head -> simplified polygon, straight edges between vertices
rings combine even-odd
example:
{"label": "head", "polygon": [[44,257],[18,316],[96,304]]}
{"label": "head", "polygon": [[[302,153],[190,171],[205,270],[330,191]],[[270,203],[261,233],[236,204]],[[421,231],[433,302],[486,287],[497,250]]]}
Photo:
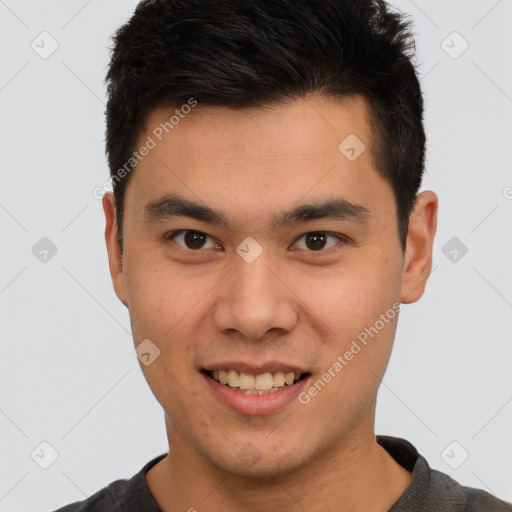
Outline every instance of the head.
{"label": "head", "polygon": [[[419,83],[411,58],[412,41],[406,21],[380,1],[232,0],[156,0],[140,2],[133,17],[116,34],[107,78],[108,90],[106,145],[114,191],[103,198],[111,274],[118,297],[129,309],[135,345],[149,339],[156,358],[143,368],[146,379],[166,413],[168,428],[178,451],[187,449],[216,467],[241,475],[270,476],[293,470],[346,440],[372,429],[376,393],[391,352],[400,305],[421,298],[429,272],[438,201],[433,193],[418,194],[424,166],[425,137],[422,122],[423,105]],[[274,404],[252,401],[235,408],[212,381],[220,370],[242,370],[243,378],[282,371],[302,374],[290,401],[277,392]],[[244,452],[252,451],[258,463],[245,464]]]}

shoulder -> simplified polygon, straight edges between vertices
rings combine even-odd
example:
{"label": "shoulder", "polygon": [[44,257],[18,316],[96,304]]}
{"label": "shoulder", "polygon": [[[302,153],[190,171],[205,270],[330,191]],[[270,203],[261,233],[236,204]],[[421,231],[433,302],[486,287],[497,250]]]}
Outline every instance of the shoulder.
{"label": "shoulder", "polygon": [[130,480],[122,479],[114,481],[85,500],[69,504],[53,512],[131,512],[135,511],[156,512],[162,512],[156,501],[152,495],[146,480],[146,475],[153,466],[166,456],[164,454],[153,459],[149,462],[136,474]]}
{"label": "shoulder", "polygon": [[426,460],[411,443],[403,439],[386,436],[377,436],[378,443],[403,467],[412,473],[411,483],[389,512],[409,512],[413,510],[429,512],[439,511],[448,512],[512,512],[512,504],[506,502],[499,499],[487,492],[479,489],[463,486],[448,475],[442,472],[431,468]]}
{"label": "shoulder", "polygon": [[444,495],[444,499],[451,504],[454,510],[465,512],[481,512],[485,511],[502,512],[512,512],[512,504],[504,501],[483,490],[471,487],[463,486],[446,474],[436,470],[431,470],[431,474],[433,487],[436,487],[439,494]]}
{"label": "shoulder", "polygon": [[85,500],[69,504],[55,511],[56,512],[93,512],[122,510],[120,501],[126,495],[126,491],[128,480],[116,480],[106,487],[100,490]]}

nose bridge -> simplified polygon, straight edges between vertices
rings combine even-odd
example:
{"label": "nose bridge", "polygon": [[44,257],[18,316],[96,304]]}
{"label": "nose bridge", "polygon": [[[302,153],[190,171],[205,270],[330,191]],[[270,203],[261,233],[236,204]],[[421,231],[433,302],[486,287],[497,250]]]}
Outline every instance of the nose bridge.
{"label": "nose bridge", "polygon": [[245,338],[258,339],[264,337],[265,333],[271,329],[278,329],[288,331],[292,330],[297,320],[297,316],[293,303],[293,295],[276,276],[275,266],[269,254],[262,252],[254,261],[248,262],[242,257],[237,255],[234,259],[232,270],[223,282],[222,289],[218,297],[215,313],[215,324],[220,331],[231,330],[238,330]]}

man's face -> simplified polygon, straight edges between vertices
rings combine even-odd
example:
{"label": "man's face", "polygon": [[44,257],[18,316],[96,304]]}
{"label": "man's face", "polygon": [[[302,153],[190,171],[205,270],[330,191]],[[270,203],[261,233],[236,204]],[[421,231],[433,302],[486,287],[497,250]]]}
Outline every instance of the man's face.
{"label": "man's face", "polygon": [[[373,429],[375,396],[390,355],[397,321],[397,305],[403,295],[404,260],[398,237],[394,192],[372,165],[368,103],[356,96],[342,103],[318,96],[263,110],[243,111],[198,106],[158,140],[153,131],[174,113],[174,108],[151,112],[139,145],[143,145],[149,136],[157,143],[134,169],[125,197],[123,269],[113,280],[117,294],[128,307],[136,346],[149,338],[161,354],[143,370],[150,387],[165,410],[172,450],[193,453],[223,470],[242,475],[279,475],[312,461],[315,457]],[[186,216],[171,216],[154,204],[172,194],[223,214],[227,225]],[[338,216],[288,216],[289,222],[279,222],[284,214],[305,205],[320,205],[341,199],[358,206]],[[280,388],[269,393],[244,393],[214,380],[220,378],[231,369],[230,384],[241,387]],[[283,380],[292,372],[302,377],[295,384],[283,386]]]}

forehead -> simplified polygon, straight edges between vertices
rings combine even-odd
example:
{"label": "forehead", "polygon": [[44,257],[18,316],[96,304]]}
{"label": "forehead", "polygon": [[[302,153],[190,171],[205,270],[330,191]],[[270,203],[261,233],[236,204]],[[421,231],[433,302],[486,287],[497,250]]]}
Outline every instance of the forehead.
{"label": "forehead", "polygon": [[159,108],[149,112],[140,142],[149,135],[159,146],[166,145],[194,147],[194,152],[187,155],[191,160],[205,153],[228,158],[277,158],[294,155],[314,158],[320,155],[327,157],[338,156],[340,143],[348,136],[371,149],[371,112],[368,102],[363,96],[357,95],[336,99],[318,95],[309,95],[303,98],[283,103],[252,108],[233,109],[225,107],[197,105],[190,109],[186,103],[180,107]]}
{"label": "forehead", "polygon": [[329,196],[341,196],[352,202],[374,209],[372,202],[394,200],[390,186],[374,168],[371,150],[371,116],[367,102],[361,97],[356,96],[339,101],[319,96],[311,96],[288,103],[253,109],[234,109],[197,105],[193,109],[163,108],[152,111],[139,138],[139,148],[150,141],[152,148],[136,166],[126,193],[126,204],[133,200],[140,211],[148,204],[167,194],[177,193],[192,200],[199,200],[224,211],[232,207],[241,213],[252,211],[253,216],[263,215],[268,212],[267,218],[283,208],[272,208],[281,205],[295,206],[301,202],[314,202]]}

